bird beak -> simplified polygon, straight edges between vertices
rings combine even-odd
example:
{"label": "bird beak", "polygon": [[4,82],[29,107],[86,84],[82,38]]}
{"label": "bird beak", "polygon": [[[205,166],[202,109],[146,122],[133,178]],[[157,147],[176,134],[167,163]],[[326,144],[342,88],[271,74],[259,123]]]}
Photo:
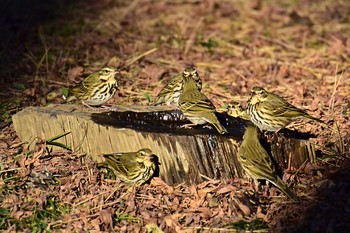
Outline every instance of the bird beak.
{"label": "bird beak", "polygon": [[115,71],[114,69],[114,77],[115,77],[120,74],[120,72],[117,68]]}
{"label": "bird beak", "polygon": [[152,154],[148,156],[148,159],[150,162],[160,164],[157,156],[153,154]]}

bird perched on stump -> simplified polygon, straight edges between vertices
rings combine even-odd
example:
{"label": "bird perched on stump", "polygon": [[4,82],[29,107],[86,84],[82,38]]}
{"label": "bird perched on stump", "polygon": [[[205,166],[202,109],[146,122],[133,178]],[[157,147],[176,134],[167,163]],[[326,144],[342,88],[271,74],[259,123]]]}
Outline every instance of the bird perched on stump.
{"label": "bird perched on stump", "polygon": [[273,132],[277,132],[285,127],[294,120],[301,118],[306,118],[311,119],[315,121],[323,123],[323,121],[309,115],[304,111],[290,104],[285,100],[281,97],[275,94],[267,92],[266,90],[261,87],[253,87],[251,90],[250,97],[248,101],[246,110],[251,120],[260,130],[264,130]]}
{"label": "bird perched on stump", "polygon": [[165,86],[163,88],[158,94],[154,102],[154,105],[159,105],[163,103],[169,105],[173,103],[178,104],[178,101],[182,91],[182,87],[183,77],[191,77],[195,80],[198,90],[202,90],[202,82],[199,75],[197,71],[194,67],[188,67],[180,74],[179,74],[172,78],[170,82]]}
{"label": "bird perched on stump", "polygon": [[106,67],[98,71],[91,74],[80,82],[80,83],[73,87],[69,90],[69,94],[73,94],[67,98],[67,102],[77,99],[81,101],[85,105],[89,107],[92,106],[97,106],[101,105],[105,103],[112,98],[116,91],[117,87],[117,80],[116,76],[119,72],[118,70]]}
{"label": "bird perched on stump", "polygon": [[217,118],[215,114],[216,109],[212,102],[200,91],[199,91],[196,83],[194,79],[190,76],[183,76],[182,90],[182,94],[180,96],[179,101],[179,105],[180,109],[186,118],[192,122],[192,124],[187,124],[182,127],[187,127],[196,125],[200,125],[208,123],[212,124],[220,134],[224,134],[228,132],[221,124]]}
{"label": "bird perched on stump", "polygon": [[227,113],[229,116],[242,118],[242,119],[246,120],[250,120],[250,118],[246,111],[239,102],[236,102],[234,101],[228,104]]}

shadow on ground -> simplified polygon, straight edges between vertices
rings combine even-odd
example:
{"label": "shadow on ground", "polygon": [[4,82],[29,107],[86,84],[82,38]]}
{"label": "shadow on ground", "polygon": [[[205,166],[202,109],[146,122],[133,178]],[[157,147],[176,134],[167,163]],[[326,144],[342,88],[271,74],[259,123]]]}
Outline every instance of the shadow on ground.
{"label": "shadow on ground", "polygon": [[344,163],[340,166],[339,171],[332,174],[320,183],[320,188],[317,195],[318,199],[304,214],[304,224],[297,225],[295,232],[303,233],[312,232],[350,232],[350,200],[349,196],[350,190],[350,159],[346,159]]}

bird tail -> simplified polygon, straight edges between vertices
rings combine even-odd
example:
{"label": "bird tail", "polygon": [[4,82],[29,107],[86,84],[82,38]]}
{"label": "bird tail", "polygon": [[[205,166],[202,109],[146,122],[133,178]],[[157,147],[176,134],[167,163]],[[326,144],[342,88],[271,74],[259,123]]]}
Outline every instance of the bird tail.
{"label": "bird tail", "polygon": [[226,134],[229,132],[226,130],[227,129],[223,127],[219,121],[218,122],[214,122],[212,123],[214,127],[215,127],[220,134]]}
{"label": "bird tail", "polygon": [[313,120],[317,122],[325,124],[325,122],[317,118],[311,116],[307,114],[307,115],[304,116],[307,118]]}
{"label": "bird tail", "polygon": [[161,102],[162,104],[164,100],[162,99],[164,98],[157,97],[156,98],[153,103],[153,106],[156,106],[161,104]]}
{"label": "bird tail", "polygon": [[284,193],[291,199],[297,202],[299,202],[299,199],[293,191],[292,191],[278,176],[277,181],[275,185]]}

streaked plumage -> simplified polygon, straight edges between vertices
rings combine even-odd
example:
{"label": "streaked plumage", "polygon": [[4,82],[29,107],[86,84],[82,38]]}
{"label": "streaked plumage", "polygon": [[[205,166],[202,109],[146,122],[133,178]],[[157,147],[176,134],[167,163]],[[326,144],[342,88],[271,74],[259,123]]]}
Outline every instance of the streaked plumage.
{"label": "streaked plumage", "polygon": [[227,114],[233,117],[237,117],[241,118],[245,120],[250,120],[250,118],[245,110],[240,103],[233,101],[228,106],[227,110]]}
{"label": "streaked plumage", "polygon": [[285,127],[294,120],[300,118],[306,118],[314,120],[318,122],[322,122],[322,121],[309,115],[302,110],[290,104],[285,100],[279,96],[275,94],[267,92],[266,90],[260,87],[253,87],[251,91],[250,99],[248,101],[247,108],[246,110],[252,122],[261,130],[265,130],[274,132],[279,130]]}
{"label": "streaked plumage", "polygon": [[262,145],[260,144],[258,136],[259,131],[257,127],[250,124],[246,129],[243,137],[243,141],[239,149],[238,154],[238,159],[246,173],[253,179],[256,181],[259,179],[267,180],[272,183],[276,186],[282,191],[290,198],[296,201],[298,200],[297,196],[289,189],[285,183],[281,180],[277,174],[273,163],[269,155]]}
{"label": "streaked plumage", "polygon": [[100,163],[99,166],[107,167],[113,171],[116,176],[125,182],[133,184],[142,184],[148,181],[153,175],[156,169],[156,163],[155,156],[150,149],[141,149],[136,152],[107,154],[103,155],[105,162]]}
{"label": "streaked plumage", "polygon": [[203,93],[198,90],[196,83],[191,77],[184,76],[183,79],[182,93],[179,99],[179,105],[180,109],[187,119],[194,123],[189,125],[184,125],[184,127],[188,126],[205,124],[208,123],[212,124],[217,130],[221,134],[227,133],[227,131],[221,124],[217,118],[215,114],[216,109],[212,103]]}
{"label": "streaked plumage", "polygon": [[189,67],[184,70],[182,74],[179,74],[173,77],[169,83],[165,86],[163,88],[158,94],[154,102],[154,105],[158,105],[164,103],[168,105],[172,104],[173,103],[178,104],[178,101],[182,91],[182,84],[183,78],[184,76],[191,77],[195,80],[198,90],[201,90],[202,86],[202,82],[197,71],[194,67]]}
{"label": "streaked plumage", "polygon": [[116,91],[117,87],[117,80],[115,76],[118,72],[117,70],[105,67],[99,71],[91,74],[74,87],[69,90],[69,93],[73,95],[67,99],[67,103],[75,98],[81,101],[84,105],[91,106],[96,106],[101,105],[105,103],[112,98]]}

